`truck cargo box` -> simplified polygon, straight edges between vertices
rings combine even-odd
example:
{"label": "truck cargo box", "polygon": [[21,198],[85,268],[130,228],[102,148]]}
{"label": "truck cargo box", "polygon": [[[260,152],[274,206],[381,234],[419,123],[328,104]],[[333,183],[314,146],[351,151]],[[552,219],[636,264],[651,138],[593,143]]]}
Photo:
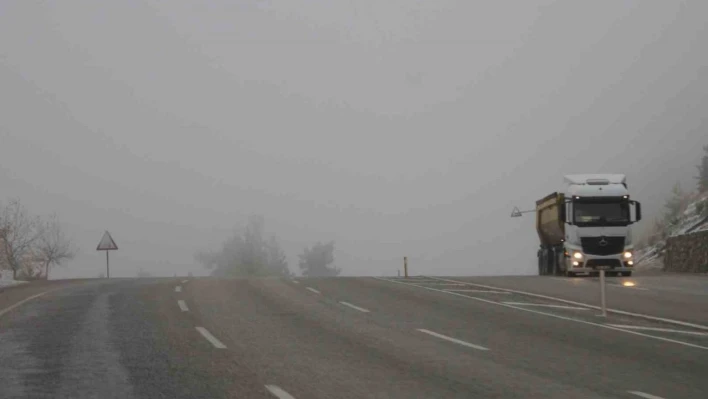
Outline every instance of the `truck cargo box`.
{"label": "truck cargo box", "polygon": [[536,202],[536,226],[540,241],[542,246],[552,246],[561,244],[565,237],[565,225],[563,219],[563,215],[565,207],[565,199],[564,194],[555,192],[541,199]]}

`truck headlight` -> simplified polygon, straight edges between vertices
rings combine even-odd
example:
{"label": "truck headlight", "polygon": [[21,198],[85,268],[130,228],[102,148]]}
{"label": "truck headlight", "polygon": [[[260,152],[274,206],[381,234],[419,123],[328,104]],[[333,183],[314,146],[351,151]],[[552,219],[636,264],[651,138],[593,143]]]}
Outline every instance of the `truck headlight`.
{"label": "truck headlight", "polygon": [[581,259],[583,258],[583,254],[580,252],[574,252],[573,257],[576,259]]}
{"label": "truck headlight", "polygon": [[629,251],[625,251],[623,255],[625,259],[627,259],[632,258],[633,254]]}

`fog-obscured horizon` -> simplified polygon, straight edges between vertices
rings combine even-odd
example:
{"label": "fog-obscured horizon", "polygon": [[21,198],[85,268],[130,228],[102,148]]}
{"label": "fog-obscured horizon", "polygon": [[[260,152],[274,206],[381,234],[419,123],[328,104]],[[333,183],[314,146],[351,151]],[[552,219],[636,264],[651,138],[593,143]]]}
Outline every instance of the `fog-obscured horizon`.
{"label": "fog-obscured horizon", "polygon": [[111,254],[111,275],[132,277],[141,269],[154,275],[208,274],[192,257],[198,251],[215,249],[253,214],[264,216],[266,231],[277,235],[294,272],[303,247],[334,240],[336,264],[344,275],[395,275],[407,255],[414,275],[535,274],[537,239],[532,215],[510,219],[511,208],[531,209],[537,199],[562,188],[563,175],[574,173],[626,173],[633,198],[643,202],[645,218],[636,228],[647,229],[677,180],[692,190],[696,164],[708,139],[705,111],[708,104],[706,1],[634,1],[612,2],[562,1],[210,1],[32,2],[13,0],[0,3],[0,202],[17,196],[35,214],[57,213],[80,251],[67,268],[55,268],[52,278],[97,276],[105,266],[105,255],[94,250],[105,229],[109,231],[121,249]]}

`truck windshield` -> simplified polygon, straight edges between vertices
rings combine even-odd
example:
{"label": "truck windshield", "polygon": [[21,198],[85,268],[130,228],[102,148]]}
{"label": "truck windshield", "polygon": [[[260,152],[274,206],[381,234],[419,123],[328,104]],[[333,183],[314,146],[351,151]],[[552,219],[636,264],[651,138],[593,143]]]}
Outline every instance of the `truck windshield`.
{"label": "truck windshield", "polygon": [[574,212],[574,223],[584,225],[627,225],[630,221],[629,203],[625,202],[584,202],[576,201],[573,206]]}

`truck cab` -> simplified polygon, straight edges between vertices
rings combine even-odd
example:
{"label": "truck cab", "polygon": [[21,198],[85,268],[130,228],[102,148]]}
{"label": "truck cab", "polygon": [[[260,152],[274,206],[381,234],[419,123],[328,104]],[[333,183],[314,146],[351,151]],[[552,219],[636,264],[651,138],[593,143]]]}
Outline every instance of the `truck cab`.
{"label": "truck cab", "polygon": [[555,192],[541,199],[536,202],[536,226],[540,241],[538,255],[539,275],[564,275],[591,274],[602,268],[616,275],[631,275],[634,264],[634,250],[631,227],[633,223],[641,220],[641,204],[631,199],[624,175],[613,174],[611,175],[569,175],[564,178],[566,185],[565,192]]}
{"label": "truck cab", "polygon": [[631,225],[641,219],[641,204],[631,199],[624,175],[569,175],[564,177],[567,185],[562,219],[565,225],[564,250],[564,260],[561,264],[561,270],[567,275],[588,274],[603,268],[616,275],[631,275],[634,263],[634,250]]}

